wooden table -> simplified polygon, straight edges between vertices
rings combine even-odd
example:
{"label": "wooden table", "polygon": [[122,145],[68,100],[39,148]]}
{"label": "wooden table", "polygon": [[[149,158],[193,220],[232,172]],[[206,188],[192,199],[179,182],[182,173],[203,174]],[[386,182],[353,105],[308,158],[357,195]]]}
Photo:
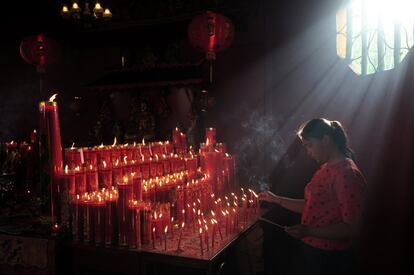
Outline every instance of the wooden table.
{"label": "wooden table", "polygon": [[183,256],[175,252],[163,252],[162,248],[154,250],[148,247],[144,247],[140,249],[130,249],[115,247],[109,247],[81,244],[70,242],[65,243],[64,246],[68,251],[68,257],[70,260],[65,263],[70,264],[73,268],[73,273],[78,274],[173,274],[222,274],[231,259],[229,259],[232,251],[242,239],[258,225],[258,221],[255,219],[247,224],[242,230],[237,233],[228,236],[215,250],[208,253],[200,254],[192,256]]}

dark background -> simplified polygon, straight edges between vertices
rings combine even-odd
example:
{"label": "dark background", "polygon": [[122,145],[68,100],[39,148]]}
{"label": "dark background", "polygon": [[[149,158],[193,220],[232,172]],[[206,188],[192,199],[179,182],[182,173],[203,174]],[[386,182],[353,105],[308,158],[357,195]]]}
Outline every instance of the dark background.
{"label": "dark background", "polygon": [[[200,7],[210,7],[226,15],[234,22],[236,29],[235,41],[229,49],[218,54],[214,67],[214,82],[208,93],[215,98],[215,104],[203,116],[207,125],[216,127],[219,140],[227,143],[231,151],[238,155],[242,182],[259,189],[258,181],[270,182],[272,190],[281,194],[297,197],[303,196],[303,188],[316,166],[307,158],[295,137],[295,130],[303,121],[320,116],[341,121],[348,131],[352,146],[357,155],[357,162],[368,181],[367,220],[363,227],[358,249],[365,274],[398,274],[409,264],[408,255],[412,243],[413,191],[412,173],[414,150],[412,75],[414,62],[412,51],[395,70],[362,77],[355,75],[336,55],[336,37],[335,14],[342,1],[322,0],[297,0],[285,1],[260,0],[254,1],[221,1],[219,6],[200,1]],[[149,49],[155,53],[162,53],[170,41],[178,41],[181,60],[188,54],[193,61],[204,56],[192,50],[186,41],[186,30],[189,20],[201,10],[168,9],[168,5],[177,6],[174,1],[123,1],[110,1],[114,17],[112,22],[96,28],[85,28],[64,22],[59,18],[59,1],[36,1],[12,2],[10,7],[4,7],[1,18],[0,69],[0,140],[28,140],[29,131],[37,127],[37,104],[58,90],[63,144],[68,147],[73,140],[78,144],[86,144],[91,141],[89,133],[95,120],[99,101],[111,94],[87,88],[88,84],[99,79],[109,70],[119,70],[121,56],[125,55],[127,66],[140,65],[140,53]],[[61,63],[47,68],[43,95],[39,95],[39,78],[34,67],[25,63],[20,57],[18,48],[22,37],[43,33],[54,38],[62,45],[63,55]],[[300,260],[300,254],[283,234],[272,234],[266,250],[274,266],[268,269],[279,270],[279,274],[298,274],[302,271],[295,263]],[[176,111],[187,101],[178,95],[169,102],[173,110],[163,127],[168,130],[178,124],[189,125],[185,112]],[[129,117],[122,106],[127,106],[134,91],[112,93],[118,117]],[[279,209],[274,209],[273,218],[294,224],[298,219]],[[75,96],[83,98],[74,109],[72,104]],[[200,85],[193,88],[196,93],[204,86]]]}

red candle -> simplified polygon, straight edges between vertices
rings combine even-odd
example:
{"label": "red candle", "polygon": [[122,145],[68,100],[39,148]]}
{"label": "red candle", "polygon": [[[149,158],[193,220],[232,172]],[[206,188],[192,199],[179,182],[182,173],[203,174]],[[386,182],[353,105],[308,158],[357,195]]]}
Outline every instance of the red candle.
{"label": "red candle", "polygon": [[97,167],[97,152],[95,149],[91,148],[83,148],[83,152],[84,160],[85,165],[88,167],[92,165],[93,167]]}
{"label": "red candle", "polygon": [[158,162],[152,159],[152,158],[151,156],[149,160],[150,172],[150,177],[154,178],[157,177]]}
{"label": "red candle", "polygon": [[104,236],[105,228],[105,202],[100,194],[95,199],[92,204],[92,206],[94,209],[93,213],[94,215],[94,231],[95,229],[94,236],[95,244],[99,245],[103,243],[105,235]]}
{"label": "red candle", "polygon": [[128,236],[128,244],[130,248],[135,248],[140,247],[141,242],[140,233],[140,216],[139,207],[140,207],[137,200],[132,200],[129,205],[128,209],[130,222],[130,224],[129,222],[130,228]]}
{"label": "red candle", "polygon": [[84,167],[76,167],[75,170],[75,184],[76,194],[83,194],[87,191],[86,178],[85,172],[83,168]]}
{"label": "red candle", "polygon": [[113,166],[112,171],[112,175],[113,177],[112,182],[114,186],[117,186],[118,182],[122,182],[123,178],[123,174],[122,167],[119,161],[117,160]]}
{"label": "red candle", "polygon": [[83,224],[84,224],[83,220],[84,216],[83,213],[84,205],[82,202],[80,195],[76,195],[72,201],[72,233],[73,239],[75,242],[79,242],[83,240]]}
{"label": "red candle", "polygon": [[185,153],[187,150],[187,139],[186,134],[182,133],[180,133],[180,137],[181,149],[181,153]]}
{"label": "red candle", "polygon": [[218,189],[216,185],[217,170],[217,166],[216,161],[217,163],[217,156],[216,158],[217,153],[215,152],[206,152],[204,153],[205,159],[205,171],[210,181],[214,191],[213,192],[219,196],[222,195],[216,190]]}
{"label": "red candle", "polygon": [[107,147],[102,144],[96,148],[97,160],[98,168],[101,169],[106,169],[111,167],[111,154],[112,150],[111,147]]}
{"label": "red candle", "polygon": [[193,156],[190,157],[192,158],[186,158],[185,160],[186,170],[188,171],[189,179],[195,179],[197,175],[197,158],[196,158]]}
{"label": "red candle", "polygon": [[129,202],[132,198],[132,184],[128,177],[124,177],[122,181],[118,182],[118,202],[117,206],[118,210],[119,237],[119,246],[127,246],[128,226],[128,221],[127,217],[128,205]]}
{"label": "red candle", "polygon": [[98,191],[99,188],[98,183],[98,173],[96,169],[96,166],[93,166],[92,164],[86,167],[86,175],[87,191],[90,192]]}
{"label": "red candle", "polygon": [[155,249],[155,227],[153,227],[152,230],[152,239],[153,249]]}
{"label": "red candle", "polygon": [[212,250],[214,250],[215,243],[215,239],[216,225],[214,218],[211,219],[212,231]]}
{"label": "red candle", "polygon": [[144,157],[141,162],[140,169],[141,167],[142,178],[146,180],[150,179],[150,166],[149,162],[145,161]]}
{"label": "red candle", "polygon": [[185,222],[182,222],[180,230],[180,233],[178,241],[177,250],[179,251],[181,250],[180,247],[182,237],[182,233],[185,225]]}
{"label": "red candle", "polygon": [[85,193],[83,196],[84,210],[84,219],[83,217],[84,225],[84,242],[87,243],[94,241],[94,235],[95,231],[94,228],[95,222],[94,224],[93,202],[91,197],[89,194]]}
{"label": "red candle", "polygon": [[133,189],[133,197],[135,200],[142,201],[142,185],[141,176],[140,174],[132,173],[131,174]]}
{"label": "red candle", "polygon": [[170,174],[171,171],[170,162],[169,156],[165,155],[163,155],[162,160],[163,165],[163,169],[165,174],[166,175]]}
{"label": "red candle", "polygon": [[206,223],[205,226],[205,240],[207,251],[208,253],[209,249],[209,244],[208,231],[208,227]]}
{"label": "red candle", "polygon": [[98,181],[100,185],[101,188],[110,189],[113,185],[112,179],[113,181],[112,171],[108,166],[105,160],[104,159],[102,167],[101,165],[98,172]]}
{"label": "red candle", "polygon": [[225,174],[228,178],[228,183],[227,190],[234,190],[235,188],[235,158],[226,153],[223,159],[223,166],[225,173]]}
{"label": "red candle", "polygon": [[207,128],[206,131],[206,143],[210,144],[208,145],[212,145],[214,146],[216,142],[216,129],[214,128]]}
{"label": "red candle", "polygon": [[176,150],[176,152],[179,152],[181,149],[181,141],[180,132],[178,128],[175,128],[173,131],[172,136],[173,144]]}
{"label": "red candle", "polygon": [[144,209],[143,212],[143,234],[142,243],[144,244],[148,244],[151,242],[152,236],[152,217],[151,212],[146,209]]}
{"label": "red candle", "polygon": [[202,254],[203,256],[203,246],[202,233],[202,229],[200,226],[199,231],[200,245],[201,256]]}
{"label": "red candle", "polygon": [[165,226],[164,233],[164,249],[166,252],[167,248],[167,236],[168,226],[169,225]]}
{"label": "red candle", "polygon": [[115,193],[111,190],[109,190],[105,195],[105,243],[108,247],[114,243],[115,243],[116,237],[116,233],[115,235],[117,223],[116,216],[117,218],[116,212],[116,208],[117,194]]}
{"label": "red candle", "polygon": [[41,118],[41,125],[48,142],[49,160],[50,167],[50,171],[51,175],[56,176],[60,174],[63,168],[62,150],[59,121],[58,110],[57,102],[54,101],[56,94],[50,98],[48,102],[40,102],[39,106],[39,110]]}
{"label": "red candle", "polygon": [[72,147],[70,148],[66,148],[64,152],[65,157],[65,161],[69,168],[70,169],[74,169],[75,167],[82,166],[80,151],[72,145]]}

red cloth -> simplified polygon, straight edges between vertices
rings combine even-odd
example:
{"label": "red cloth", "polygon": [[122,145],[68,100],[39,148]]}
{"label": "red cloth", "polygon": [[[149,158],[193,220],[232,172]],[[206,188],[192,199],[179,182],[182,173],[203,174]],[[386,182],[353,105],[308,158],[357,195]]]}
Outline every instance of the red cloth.
{"label": "red cloth", "polygon": [[[301,224],[311,227],[322,227],[340,222],[353,223],[357,221],[361,214],[363,202],[364,190],[366,182],[362,174],[352,159],[346,159],[333,165],[323,164],[315,174],[305,188],[305,205],[303,210]],[[309,236],[302,239],[308,245],[325,250],[343,250],[351,246],[351,240],[331,240],[312,237]]]}

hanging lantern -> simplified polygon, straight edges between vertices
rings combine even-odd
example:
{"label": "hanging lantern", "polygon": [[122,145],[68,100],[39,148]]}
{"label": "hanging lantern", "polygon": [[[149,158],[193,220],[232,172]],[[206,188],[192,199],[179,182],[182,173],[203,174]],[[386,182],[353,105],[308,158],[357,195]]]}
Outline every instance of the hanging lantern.
{"label": "hanging lantern", "polygon": [[42,34],[34,36],[30,36],[23,39],[20,45],[20,54],[24,61],[32,65],[36,65],[39,72],[44,72],[45,66],[56,63],[60,60],[61,52],[59,44],[53,39],[49,38]]}
{"label": "hanging lantern", "polygon": [[210,61],[210,84],[212,81],[212,62],[216,57],[216,53],[227,49],[232,43],[234,39],[234,26],[228,18],[223,15],[209,11],[193,18],[189,25],[188,32],[188,37],[191,45],[197,49],[198,49],[206,53],[206,59]]}

